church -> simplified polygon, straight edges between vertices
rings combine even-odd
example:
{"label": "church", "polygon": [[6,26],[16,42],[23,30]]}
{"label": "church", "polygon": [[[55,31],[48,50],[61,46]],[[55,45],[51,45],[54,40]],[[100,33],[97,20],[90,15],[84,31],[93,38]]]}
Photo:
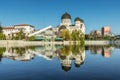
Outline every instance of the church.
{"label": "church", "polygon": [[85,35],[85,27],[84,22],[81,18],[77,17],[74,19],[74,24],[71,23],[71,18],[70,14],[68,14],[67,12],[63,14],[61,18],[61,22],[59,26],[58,27],[58,31],[62,30],[63,29],[67,29],[71,32],[74,30],[81,30]]}
{"label": "church", "polygon": [[84,22],[81,18],[77,17],[74,19],[74,24],[71,23],[72,20],[70,14],[68,14],[67,12],[65,13],[61,16],[61,22],[58,26],[53,28],[54,27],[49,27],[51,28],[47,27],[47,29],[43,29],[41,30],[42,32],[41,33],[36,35],[37,37],[40,36],[41,36],[47,39],[50,39],[59,37],[60,32],[65,29],[68,29],[70,32],[71,34],[73,30],[82,31],[85,35],[85,27]]}

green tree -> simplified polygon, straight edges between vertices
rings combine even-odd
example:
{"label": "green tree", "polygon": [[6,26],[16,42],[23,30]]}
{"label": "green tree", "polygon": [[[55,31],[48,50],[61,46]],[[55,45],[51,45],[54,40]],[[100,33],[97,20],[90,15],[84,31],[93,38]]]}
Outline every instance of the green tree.
{"label": "green tree", "polygon": [[0,22],[0,32],[1,34],[3,29]]}
{"label": "green tree", "polygon": [[0,40],[5,40],[6,38],[6,36],[2,33],[0,33]]}
{"label": "green tree", "polygon": [[22,30],[20,30],[20,31],[17,35],[12,38],[14,40],[22,40],[24,38],[24,34]]}
{"label": "green tree", "polygon": [[71,39],[71,35],[68,29],[64,29],[60,31],[60,37],[61,37],[65,40],[70,40]]}
{"label": "green tree", "polygon": [[76,30],[73,30],[71,36],[72,36],[72,40],[75,41],[79,41],[80,36],[80,32]]}
{"label": "green tree", "polygon": [[61,30],[59,36],[63,38],[64,40],[65,38],[65,30]]}
{"label": "green tree", "polygon": [[2,33],[3,28],[0,26],[0,33]]}
{"label": "green tree", "polygon": [[36,39],[34,38],[36,37],[32,36],[27,38],[29,39],[27,40],[32,41]]}
{"label": "green tree", "polygon": [[85,41],[85,35],[84,34],[80,29],[79,34],[79,40],[81,43],[81,45],[84,45]]}
{"label": "green tree", "polygon": [[103,40],[110,40],[111,37],[109,36],[105,36],[104,35]]}
{"label": "green tree", "polygon": [[24,34],[22,30],[20,30],[20,32],[18,34],[19,40],[23,39],[23,36]]}
{"label": "green tree", "polygon": [[71,36],[73,41],[77,40],[76,39],[76,32],[77,31],[73,30]]}
{"label": "green tree", "polygon": [[68,29],[66,29],[65,32],[65,40],[71,40],[71,35]]}

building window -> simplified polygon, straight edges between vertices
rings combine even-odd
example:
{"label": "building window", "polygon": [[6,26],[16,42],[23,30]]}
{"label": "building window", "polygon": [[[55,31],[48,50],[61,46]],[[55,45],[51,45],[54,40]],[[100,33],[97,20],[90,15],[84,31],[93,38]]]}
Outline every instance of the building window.
{"label": "building window", "polygon": [[81,23],[80,28],[82,28],[83,24],[82,25]]}

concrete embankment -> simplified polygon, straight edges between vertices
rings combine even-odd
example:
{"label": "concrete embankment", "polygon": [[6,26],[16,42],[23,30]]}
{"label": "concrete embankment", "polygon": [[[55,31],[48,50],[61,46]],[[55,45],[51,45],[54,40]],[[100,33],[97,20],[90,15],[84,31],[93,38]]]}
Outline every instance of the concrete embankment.
{"label": "concrete embankment", "polygon": [[111,45],[109,44],[114,45],[120,45],[120,40],[111,41],[109,40],[95,40],[97,41],[93,40],[86,40],[85,43],[85,45]]}
{"label": "concrete embankment", "polygon": [[85,45],[109,45],[110,43],[110,41],[106,40],[101,40],[103,41],[98,40],[100,41],[87,40],[85,41]]}
{"label": "concrete embankment", "polygon": [[[0,47],[6,47],[6,46],[10,47],[14,46],[15,47],[30,46],[34,46],[45,45],[68,45],[73,44],[75,43],[71,41],[67,41],[59,42],[55,41],[51,42],[52,41],[49,42],[45,41],[47,42],[43,41],[30,41],[16,40],[0,40]],[[80,42],[76,42],[77,44]]]}
{"label": "concrete embankment", "polygon": [[[43,41],[30,41],[16,40],[0,40],[0,47],[6,47],[6,46],[10,47],[14,46],[15,47],[20,47],[29,46],[33,46],[46,45],[68,45],[72,44],[70,45],[76,44],[76,45],[81,43],[79,41],[73,42],[75,41],[68,41],[58,42],[60,41],[56,42],[58,41],[49,42],[45,41],[47,42]],[[93,41],[89,40],[86,40],[85,43],[85,45],[104,45],[115,44],[113,43],[118,44],[120,45],[120,41],[114,41],[110,42],[112,41],[106,41],[108,40],[104,41],[106,40],[102,41],[104,40],[101,41],[100,40],[98,41],[99,40],[95,41],[92,40]]]}

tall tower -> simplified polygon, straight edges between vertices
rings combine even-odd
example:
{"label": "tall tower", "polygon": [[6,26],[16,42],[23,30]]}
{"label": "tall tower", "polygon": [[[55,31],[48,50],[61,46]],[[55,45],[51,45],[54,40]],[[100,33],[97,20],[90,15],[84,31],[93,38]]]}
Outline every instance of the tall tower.
{"label": "tall tower", "polygon": [[59,25],[63,25],[67,26],[71,25],[71,18],[70,14],[68,14],[67,12],[63,14],[61,18],[61,24]]}
{"label": "tall tower", "polygon": [[78,17],[76,17],[74,21],[75,22],[75,26],[79,28],[77,29],[80,29],[84,34],[85,32],[85,28],[84,21]]}

